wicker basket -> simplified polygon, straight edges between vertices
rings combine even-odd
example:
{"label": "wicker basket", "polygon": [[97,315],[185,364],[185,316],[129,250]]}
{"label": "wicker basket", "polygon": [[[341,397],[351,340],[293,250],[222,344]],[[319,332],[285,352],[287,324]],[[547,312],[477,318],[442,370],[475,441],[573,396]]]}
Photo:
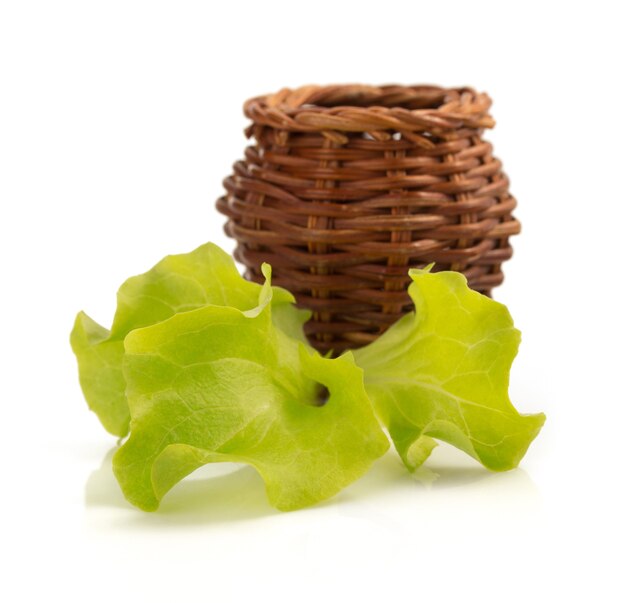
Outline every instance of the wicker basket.
{"label": "wicker basket", "polygon": [[434,261],[436,270],[459,270],[467,276],[470,286],[486,295],[504,280],[500,265],[513,254],[507,238],[521,229],[511,214],[516,205],[499,161],[492,156],[492,145],[482,139],[482,130],[495,124],[488,112],[491,98],[467,88],[448,89],[432,86],[384,86],[341,85],[324,87],[309,86],[248,100],[244,106],[245,115],[253,121],[245,133],[256,140],[223,183],[228,193],[217,201],[218,210],[227,216],[226,232],[237,240],[236,258],[247,267],[247,278],[261,281],[260,265],[264,260],[273,266],[274,283],[293,291],[300,305],[314,312],[305,329],[315,348],[337,352],[369,343],[412,307],[406,291],[408,267],[422,267]]}

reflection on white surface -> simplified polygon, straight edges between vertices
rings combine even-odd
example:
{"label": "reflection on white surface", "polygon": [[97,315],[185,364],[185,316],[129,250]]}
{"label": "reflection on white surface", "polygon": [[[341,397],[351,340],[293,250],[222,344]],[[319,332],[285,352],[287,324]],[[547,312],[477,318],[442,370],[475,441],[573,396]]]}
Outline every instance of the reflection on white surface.
{"label": "reflection on white surface", "polygon": [[146,513],[136,509],[126,501],[113,474],[111,462],[116,447],[108,452],[99,468],[91,473],[85,485],[85,500],[87,508],[106,507],[128,510],[128,519],[132,522],[162,523],[177,524],[218,522],[246,519],[276,513],[266,500],[262,478],[249,466],[230,463],[219,463],[209,464],[199,469],[173,488],[164,498],[157,513]]}
{"label": "reflection on white surface", "polygon": [[[532,509],[541,499],[534,483],[522,469],[501,473],[494,473],[485,469],[475,461],[449,446],[438,446],[424,465],[413,473],[408,473],[395,452],[391,451],[375,463],[366,475],[333,498],[300,513],[315,511],[324,512],[329,506],[341,514],[360,515],[362,511],[382,513],[392,512],[399,498],[410,498],[409,504],[425,508],[454,508],[455,501],[462,501],[463,510],[482,507],[515,511]],[[230,463],[209,464],[199,469],[176,486],[164,498],[158,511],[154,513],[145,513],[136,509],[125,500],[114,476],[111,463],[115,448],[107,453],[98,469],[92,472],[85,485],[85,501],[88,515],[95,515],[105,509],[115,512],[108,519],[121,520],[124,525],[142,526],[207,524],[284,515],[270,507],[266,497],[264,484],[257,472],[249,466]]]}

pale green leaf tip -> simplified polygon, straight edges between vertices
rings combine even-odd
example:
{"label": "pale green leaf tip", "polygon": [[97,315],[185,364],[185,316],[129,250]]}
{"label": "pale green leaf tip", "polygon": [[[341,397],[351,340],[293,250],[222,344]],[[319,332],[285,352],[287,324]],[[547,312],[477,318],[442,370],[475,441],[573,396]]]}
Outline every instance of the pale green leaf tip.
{"label": "pale green leaf tip", "polygon": [[428,436],[419,436],[409,447],[403,457],[404,464],[411,473],[417,470],[428,458],[432,452],[438,445],[437,441]]}
{"label": "pale green leaf tip", "polygon": [[78,354],[77,349],[82,345],[92,345],[106,338],[108,334],[107,330],[96,322],[87,314],[82,310],[77,313],[74,321],[72,330],[70,334],[70,343],[75,354]]}
{"label": "pale green leaf tip", "polygon": [[265,278],[265,282],[262,287],[259,293],[258,305],[252,309],[242,312],[246,317],[253,318],[258,316],[271,304],[274,294],[274,289],[271,285],[272,270],[270,265],[264,262],[261,267],[262,273]]}
{"label": "pale green leaf tip", "polygon": [[415,284],[418,282],[420,278],[429,277],[436,279],[442,282],[446,282],[455,287],[467,287],[471,292],[479,294],[469,287],[466,276],[461,272],[451,270],[447,270],[436,272],[432,272],[432,268],[436,264],[432,263],[422,269],[414,268],[409,270],[409,275]]}
{"label": "pale green leaf tip", "polygon": [[76,315],[73,324],[70,334],[69,339],[70,344],[75,354],[76,352],[76,347],[80,337],[81,339],[82,324],[84,319],[87,315],[83,311],[79,311]]}
{"label": "pale green leaf tip", "polygon": [[263,262],[261,267],[261,271],[266,280],[267,281],[271,283],[272,272],[272,268],[270,264],[265,262]]}
{"label": "pale green leaf tip", "polygon": [[423,268],[411,268],[408,273],[411,278],[418,277],[426,274],[430,274],[435,265],[434,261]]}
{"label": "pale green leaf tip", "polygon": [[530,446],[539,434],[546,420],[546,415],[541,412],[534,414],[519,414],[520,418],[525,421],[528,426],[527,434],[524,441],[519,444],[518,448],[511,452],[509,456],[490,458],[491,459],[480,458],[478,459],[488,470],[499,473],[516,469],[524,458]]}

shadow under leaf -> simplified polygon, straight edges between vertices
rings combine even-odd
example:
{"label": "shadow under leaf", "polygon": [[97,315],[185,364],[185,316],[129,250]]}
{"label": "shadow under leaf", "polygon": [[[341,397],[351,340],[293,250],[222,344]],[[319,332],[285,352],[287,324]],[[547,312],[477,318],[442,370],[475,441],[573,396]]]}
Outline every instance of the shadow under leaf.
{"label": "shadow under leaf", "polygon": [[279,513],[268,504],[265,492],[264,482],[255,470],[248,466],[228,463],[211,464],[201,468],[181,482],[165,496],[157,512],[147,513],[136,509],[126,501],[114,476],[111,461],[116,448],[107,453],[100,467],[89,476],[85,488],[85,500],[87,507],[105,507],[129,510],[128,522],[135,524],[152,525],[161,523],[171,525],[191,524],[249,519]]}
{"label": "shadow under leaf", "polygon": [[[209,464],[199,469],[178,484],[164,498],[158,511],[149,513],[138,510],[125,500],[112,469],[112,458],[117,448],[115,447],[106,454],[100,467],[91,473],[85,485],[85,503],[88,508],[102,507],[126,512],[122,521],[126,525],[141,527],[193,525],[245,520],[282,514],[268,504],[263,480],[253,468],[243,464],[223,463]],[[528,475],[520,469],[502,473],[491,472],[480,466],[473,460],[449,446],[438,446],[427,463],[412,473],[408,472],[397,454],[392,450],[372,464],[368,473],[331,499],[315,505],[315,509],[357,500],[375,499],[397,488],[404,490],[418,487],[431,491],[453,488],[473,489],[473,485],[488,482],[495,490],[502,490],[522,499],[536,493],[536,487]]]}

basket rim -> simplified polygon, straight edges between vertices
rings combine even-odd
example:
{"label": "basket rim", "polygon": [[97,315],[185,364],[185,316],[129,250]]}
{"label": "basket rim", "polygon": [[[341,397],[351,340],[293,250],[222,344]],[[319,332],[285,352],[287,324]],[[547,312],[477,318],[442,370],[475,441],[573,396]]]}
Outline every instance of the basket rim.
{"label": "basket rim", "polygon": [[407,133],[430,132],[435,134],[469,127],[480,129],[493,127],[495,122],[488,112],[491,105],[491,98],[485,93],[477,93],[473,88],[465,86],[449,88],[433,85],[410,85],[388,84],[379,86],[358,84],[338,84],[329,86],[311,85],[294,88],[284,88],[275,93],[250,98],[244,104],[244,114],[256,124],[285,131],[302,132],[382,132],[390,130]]}

